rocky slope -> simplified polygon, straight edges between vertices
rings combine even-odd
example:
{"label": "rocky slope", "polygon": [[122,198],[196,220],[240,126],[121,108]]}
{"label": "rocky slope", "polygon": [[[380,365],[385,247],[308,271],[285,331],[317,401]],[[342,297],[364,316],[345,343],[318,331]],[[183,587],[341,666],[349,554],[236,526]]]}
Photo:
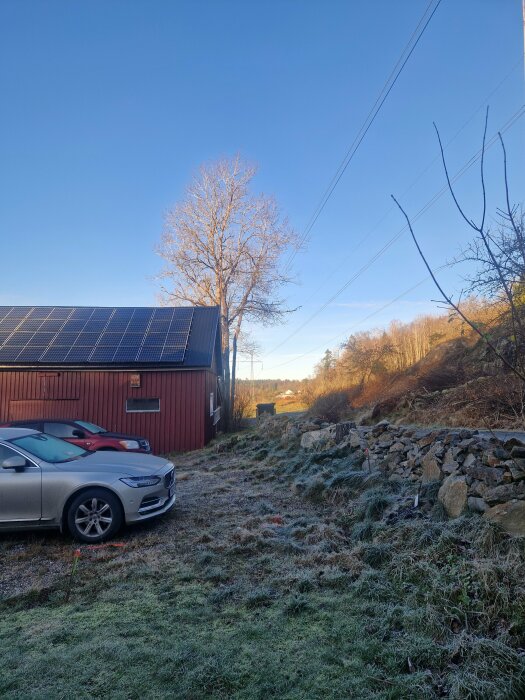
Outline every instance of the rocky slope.
{"label": "rocky slope", "polygon": [[[468,511],[480,513],[485,519],[497,523],[512,535],[525,535],[525,444],[514,437],[504,441],[495,436],[464,429],[426,429],[394,425],[385,420],[371,426],[357,426],[352,422],[329,424],[304,419],[294,420],[284,417],[267,420],[263,429],[268,435],[279,433],[282,446],[289,446],[295,440],[300,446],[293,458],[287,460],[285,469],[292,478],[294,491],[320,498],[359,481],[387,480],[413,486],[393,507],[398,509],[409,505],[414,510],[424,512],[435,505],[427,495],[437,491],[437,501],[449,518],[456,518]],[[268,458],[263,449],[262,459]]]}

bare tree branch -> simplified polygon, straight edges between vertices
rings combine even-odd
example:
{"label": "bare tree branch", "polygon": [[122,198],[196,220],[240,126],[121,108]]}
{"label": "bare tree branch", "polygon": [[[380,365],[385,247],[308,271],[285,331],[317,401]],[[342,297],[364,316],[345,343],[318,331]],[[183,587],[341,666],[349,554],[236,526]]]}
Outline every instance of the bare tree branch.
{"label": "bare tree branch", "polygon": [[417,240],[410,220],[407,214],[395,197],[391,195],[392,199],[398,207],[405,218],[410,232],[417,249],[434,283],[444,299],[450,307],[454,309],[458,314],[484,341],[494,353],[503,363],[509,369],[523,381],[525,381],[525,375],[504,357],[495,346],[479,328],[466,316],[458,305],[454,303],[452,299],[444,290],[437,279],[426,258]]}
{"label": "bare tree branch", "polygon": [[255,167],[244,162],[238,156],[203,166],[187,188],[186,196],[166,215],[166,224],[157,253],[166,261],[166,267],[160,276],[163,281],[162,292],[168,303],[184,303],[220,306],[223,360],[225,370],[225,394],[233,407],[235,390],[235,369],[238,339],[244,322],[249,320],[270,324],[279,322],[289,310],[285,308],[284,300],[278,296],[278,289],[292,280],[281,263],[284,254],[297,247],[297,238],[272,197],[250,194],[250,184],[256,172]]}

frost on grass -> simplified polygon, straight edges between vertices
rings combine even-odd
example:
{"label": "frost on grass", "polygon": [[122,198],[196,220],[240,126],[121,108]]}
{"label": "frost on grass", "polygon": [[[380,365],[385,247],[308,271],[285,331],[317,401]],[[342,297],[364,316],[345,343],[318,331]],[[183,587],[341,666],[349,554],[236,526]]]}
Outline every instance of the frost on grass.
{"label": "frost on grass", "polygon": [[418,486],[389,479],[340,450],[320,450],[314,455],[302,454],[288,422],[281,419],[263,436],[256,431],[225,439],[201,453],[176,459],[190,479],[180,481],[178,511],[154,525],[123,532],[124,548],[83,557],[78,579],[67,604],[64,597],[64,562],[70,561],[70,543],[57,537],[37,542],[19,537],[0,541],[2,567],[13,565],[20,580],[28,580],[41,569],[56,571],[40,590],[38,575],[34,576],[35,592],[23,595],[17,589],[0,603],[1,699],[56,697],[105,698],[109,686],[115,698],[155,697],[272,699],[283,698],[463,699],[525,698],[525,574],[523,541],[511,539],[477,514],[444,521],[438,507],[436,484],[430,483],[420,490],[418,508],[413,505]]}

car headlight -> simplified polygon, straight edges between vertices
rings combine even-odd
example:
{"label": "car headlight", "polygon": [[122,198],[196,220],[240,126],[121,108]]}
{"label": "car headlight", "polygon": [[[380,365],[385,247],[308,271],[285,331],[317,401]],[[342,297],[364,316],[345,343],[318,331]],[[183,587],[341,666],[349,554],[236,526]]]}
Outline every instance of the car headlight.
{"label": "car headlight", "polygon": [[140,446],[138,442],[133,440],[120,440],[119,443],[124,449],[132,450],[133,449],[139,449]]}
{"label": "car headlight", "polygon": [[161,482],[161,477],[157,476],[139,476],[135,477],[126,477],[119,479],[124,483],[129,486],[135,488],[154,486]]}

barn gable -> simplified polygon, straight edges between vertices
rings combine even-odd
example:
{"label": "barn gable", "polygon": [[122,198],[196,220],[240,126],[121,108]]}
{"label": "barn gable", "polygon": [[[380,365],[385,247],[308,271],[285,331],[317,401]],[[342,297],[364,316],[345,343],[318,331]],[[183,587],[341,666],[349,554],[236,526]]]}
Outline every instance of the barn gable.
{"label": "barn gable", "polygon": [[146,308],[69,307],[0,307],[0,421],[43,419],[85,420],[102,426],[109,430],[148,438],[154,451],[162,453],[202,448],[216,433],[220,416],[222,367],[219,310],[215,307]]}

